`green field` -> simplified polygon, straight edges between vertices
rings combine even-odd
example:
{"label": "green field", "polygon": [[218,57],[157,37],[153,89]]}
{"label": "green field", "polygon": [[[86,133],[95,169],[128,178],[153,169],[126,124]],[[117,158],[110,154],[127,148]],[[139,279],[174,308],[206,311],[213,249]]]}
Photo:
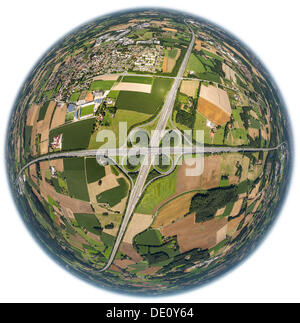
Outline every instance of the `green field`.
{"label": "green field", "polygon": [[62,147],[64,151],[81,149],[85,149],[88,147],[93,128],[95,121],[94,117],[89,119],[71,123],[55,129],[51,130],[49,136],[50,141],[52,141],[53,136],[56,136],[62,133],[63,135],[63,145]]}
{"label": "green field", "polygon": [[86,172],[87,182],[90,183],[97,181],[105,176],[105,168],[98,163],[96,159],[97,158],[87,158],[85,159],[86,167]]}
{"label": "green field", "polygon": [[163,104],[166,94],[170,88],[172,84],[173,80],[165,78],[155,78],[153,82],[152,89],[150,94],[146,93],[127,91],[121,91],[119,95],[117,100],[116,105],[118,109],[129,110],[150,114],[153,114],[159,111]]}
{"label": "green field", "polygon": [[116,205],[127,195],[128,189],[128,185],[125,179],[123,178],[118,178],[117,181],[119,185],[119,186],[113,188],[104,192],[99,194],[97,198],[98,203],[107,203],[112,207]]}
{"label": "green field", "polygon": [[144,195],[138,205],[136,211],[138,213],[147,214],[151,214],[156,206],[161,202],[166,199],[173,194],[176,193],[177,175],[177,170],[176,170],[167,176],[154,181],[147,187]]}
{"label": "green field", "polygon": [[111,90],[107,96],[109,98],[113,99],[117,99],[118,95],[119,95],[119,91],[113,90]]}
{"label": "green field", "polygon": [[200,55],[197,55],[197,57],[201,62],[203,64],[208,67],[214,68],[214,64],[212,59],[207,59]]}
{"label": "green field", "polygon": [[158,246],[162,244],[162,238],[161,233],[157,230],[153,229],[149,229],[137,235],[134,240],[136,244],[143,245]]}
{"label": "green field", "polygon": [[199,74],[199,78],[209,81],[215,82],[217,83],[221,83],[221,79],[220,79],[219,75],[215,74],[217,73],[204,72]]}
{"label": "green field", "polygon": [[152,77],[142,76],[124,76],[122,80],[122,82],[138,83],[147,84],[152,84],[153,79]]}
{"label": "green field", "polygon": [[74,112],[67,112],[65,118],[65,122],[72,121],[74,118]]}
{"label": "green field", "polygon": [[30,126],[25,126],[24,129],[24,150],[26,154],[30,154],[30,146],[31,142],[32,128],[34,127]]}
{"label": "green field", "polygon": [[221,57],[215,54],[205,50],[206,49],[201,49],[200,54],[202,54],[202,53],[207,56],[211,56],[213,58],[222,62],[224,62],[224,59]]}
{"label": "green field", "polygon": [[172,59],[175,59],[177,55],[178,51],[178,49],[176,48],[174,48],[170,50],[167,50],[167,56]]}
{"label": "green field", "polygon": [[39,111],[38,121],[44,120],[47,110],[48,107],[50,102],[48,101],[44,103],[41,107]]}
{"label": "green field", "polygon": [[74,213],[74,216],[79,226],[88,231],[95,234],[99,235],[101,231],[101,226],[98,220],[94,214],[78,213]]}
{"label": "green field", "polygon": [[66,178],[69,195],[74,198],[86,201],[89,201],[89,196],[86,183],[86,179],[84,162],[84,158],[64,158],[64,174]]}
{"label": "green field", "polygon": [[95,113],[94,112],[94,105],[92,104],[93,105],[89,105],[81,108],[80,115],[81,117]]}
{"label": "green field", "polygon": [[[119,147],[119,123],[122,122],[126,121],[127,123],[128,130],[132,127],[137,124],[142,123],[148,119],[149,119],[149,114],[141,113],[135,111],[125,110],[117,110],[117,111],[109,126],[102,126],[101,129],[104,130],[112,130],[115,134],[117,142],[116,141],[116,146],[112,145],[112,148],[117,147]],[[102,146],[104,142],[97,142],[97,137],[98,131],[95,131],[90,138],[89,149],[96,149]],[[127,138],[121,137],[120,138],[122,142],[121,145],[124,144],[125,139]],[[107,116],[110,112],[106,112]]]}
{"label": "green field", "polygon": [[204,66],[200,60],[192,53],[189,59],[188,64],[186,68],[186,71],[192,71],[196,73],[197,74],[206,72],[206,70]]}
{"label": "green field", "polygon": [[110,90],[113,85],[114,85],[115,81],[113,81],[107,80],[109,81],[101,80],[96,80],[91,83],[89,90],[92,91],[98,90],[102,90],[107,91],[105,90]]}
{"label": "green field", "polygon": [[69,99],[70,102],[77,102],[79,98],[80,94],[80,92],[76,92],[72,94]]}
{"label": "green field", "polygon": [[213,139],[210,136],[209,131],[210,133],[210,127],[209,129],[206,125],[206,118],[201,115],[201,114],[197,112],[196,115],[195,123],[194,124],[193,139],[196,139],[196,130],[204,130],[204,143],[207,144],[223,145],[224,131],[225,127],[224,125],[219,128],[217,128]]}

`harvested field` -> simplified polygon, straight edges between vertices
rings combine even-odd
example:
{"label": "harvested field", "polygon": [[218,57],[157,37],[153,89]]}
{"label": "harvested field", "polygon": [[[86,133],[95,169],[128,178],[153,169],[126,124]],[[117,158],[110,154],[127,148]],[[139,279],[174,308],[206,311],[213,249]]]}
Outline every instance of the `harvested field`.
{"label": "harvested field", "polygon": [[216,244],[218,244],[224,240],[226,239],[227,230],[228,228],[228,224],[226,223],[221,229],[217,231],[216,236]]}
{"label": "harvested field", "polygon": [[232,210],[230,214],[231,217],[233,217],[237,216],[241,209],[243,203],[243,199],[240,199],[236,201],[233,206]]}
{"label": "harvested field", "polygon": [[30,177],[35,184],[38,185],[38,182],[36,168],[36,164],[33,164],[29,166],[29,171]]}
{"label": "harvested field", "polygon": [[250,115],[254,117],[255,119],[259,120],[259,118],[257,114],[254,110],[251,110],[250,113]]}
{"label": "harvested field", "polygon": [[119,30],[126,29],[134,24],[132,23],[126,23],[128,24],[123,24],[115,25],[109,28],[109,31],[115,31]]}
{"label": "harvested field", "polygon": [[184,164],[180,166],[178,172],[177,190],[178,194],[180,192],[187,191],[195,189],[204,189],[204,190],[220,186],[219,185],[220,173],[220,156],[206,156],[204,159],[204,167],[202,175],[193,177],[193,180],[191,180],[191,177],[186,178],[185,173]]}
{"label": "harvested field", "polygon": [[54,112],[53,118],[51,124],[51,129],[52,129],[61,125],[64,124],[65,120],[65,117],[67,109],[67,105],[65,104],[58,104]]}
{"label": "harvested field", "polygon": [[64,166],[63,159],[61,158],[59,159],[55,159],[49,160],[50,166],[56,167],[55,168],[56,170],[60,172],[63,172],[64,170]]}
{"label": "harvested field", "polygon": [[204,170],[202,175],[201,176],[200,184],[200,188],[205,190],[220,186],[219,185],[220,173],[221,168],[220,167],[221,163],[220,162],[220,156],[206,156],[204,160]]}
{"label": "harvested field", "polygon": [[[253,170],[249,170],[247,176],[248,179],[250,180],[254,180],[258,177],[260,176],[263,171],[264,166],[265,162],[268,152],[264,152],[263,156],[263,160],[262,163],[256,163],[253,168]],[[258,160],[258,153],[256,153],[256,157]]]}
{"label": "harvested field", "polygon": [[36,155],[36,147],[35,142],[37,131],[37,126],[38,122],[37,122],[39,114],[40,107],[38,105],[34,105],[35,107],[33,114],[30,119],[31,119],[30,122],[32,122],[32,128],[30,140],[30,148],[32,152],[33,155]]}
{"label": "harvested field", "polygon": [[134,213],[134,214],[127,228],[124,238],[124,242],[132,244],[133,240],[134,237],[148,228],[151,224],[153,220],[152,215]]}
{"label": "harvested field", "polygon": [[43,161],[39,162],[39,165],[41,172],[44,172],[49,169],[49,161],[45,160],[47,161]]}
{"label": "harvested field", "polygon": [[132,260],[126,259],[118,259],[114,261],[114,264],[119,267],[123,269],[125,269],[130,265],[136,264],[136,262]]}
{"label": "harvested field", "polygon": [[178,197],[172,200],[166,204],[161,208],[152,225],[153,228],[157,228],[171,224],[174,221],[176,221],[184,217],[189,211],[191,199],[195,194],[193,191],[192,193],[188,193]]}
{"label": "harvested field", "polygon": [[32,176],[37,177],[36,166],[36,164],[32,164],[29,166],[29,170],[30,176]]}
{"label": "harvested field", "polygon": [[94,240],[99,241],[97,242],[102,242],[100,236],[96,234],[91,232],[87,232],[87,236],[88,236]]}
{"label": "harvested field", "polygon": [[164,21],[161,21],[153,20],[149,22],[151,23],[149,24],[157,25],[158,26],[162,26],[168,24]]}
{"label": "harvested field", "polygon": [[57,72],[59,68],[62,63],[60,62],[56,64],[52,72],[53,74]]}
{"label": "harvested field", "polygon": [[220,109],[219,107],[212,103],[200,97],[198,101],[198,104],[197,109],[199,113],[201,113],[204,117],[218,125],[222,125],[226,123],[230,120],[230,114],[227,113]]}
{"label": "harvested field", "polygon": [[[229,154],[223,154],[221,157],[221,176],[225,175],[229,177],[229,185],[236,184],[237,181],[242,182],[246,180],[248,175],[248,171],[250,162],[250,159],[246,156],[242,154],[238,153],[233,153]],[[242,171],[240,179],[236,176],[235,176],[237,169],[236,164],[239,163],[242,167]]]}
{"label": "harvested field", "polygon": [[181,51],[180,49],[177,49],[177,53],[175,57],[170,57],[165,55],[164,57],[163,66],[163,73],[171,73],[173,70],[176,64],[176,62],[180,55]]}
{"label": "harvested field", "polygon": [[165,56],[163,60],[162,70],[165,74],[167,71],[167,62],[168,58]]}
{"label": "harvested field", "polygon": [[[176,193],[178,194],[189,191],[197,189],[201,189],[200,188],[201,175],[197,175],[202,172],[201,171],[202,165],[202,159],[198,158],[194,158],[196,159],[189,159],[184,160],[182,164],[178,167],[177,176],[177,180]],[[186,176],[192,173],[195,169],[195,173],[199,173],[195,176]],[[195,160],[196,164],[192,165],[189,162],[193,160]],[[197,169],[194,168],[196,167]]]}
{"label": "harvested field", "polygon": [[43,179],[40,185],[40,190],[41,194],[45,200],[48,200],[48,196],[49,196],[59,203],[61,206],[69,209],[74,213],[93,213],[93,211],[89,202],[84,201],[72,198],[68,196],[61,194],[57,193],[54,188],[54,187],[49,184],[44,180]]}
{"label": "harvested field", "polygon": [[40,155],[43,155],[48,153],[49,144],[48,140],[40,143]]}
{"label": "harvested field", "polygon": [[67,219],[71,219],[74,220],[75,218],[73,212],[68,208],[64,206],[61,206],[63,214]]}
{"label": "harvested field", "polygon": [[156,273],[161,267],[155,266],[151,267],[150,267],[145,270],[139,272],[140,274],[147,275],[152,275]]}
{"label": "harvested field", "polygon": [[26,125],[29,126],[33,126],[34,124],[37,120],[39,113],[40,106],[36,104],[32,104],[30,108],[28,109],[27,114]]}
{"label": "harvested field", "polygon": [[227,235],[232,236],[235,234],[240,222],[241,222],[244,217],[244,214],[240,216],[235,218],[228,222],[227,229]]}
{"label": "harvested field", "polygon": [[55,101],[51,101],[47,109],[44,119],[38,122],[38,127],[39,131],[38,131],[41,135],[41,142],[48,140],[49,136],[50,125],[51,119],[56,103]]}
{"label": "harvested field", "polygon": [[181,93],[186,94],[186,95],[191,97],[195,97],[196,91],[197,90],[199,85],[199,81],[197,80],[183,80],[181,84],[180,91]]}
{"label": "harvested field", "polygon": [[222,66],[222,70],[223,70],[225,74],[225,78],[229,80],[231,80],[236,83],[236,73],[227,65],[223,63]]}
{"label": "harvested field", "polygon": [[230,103],[227,92],[219,88],[212,86],[208,86],[202,85],[201,87],[200,94],[198,102],[198,106],[197,108],[199,112],[209,120],[217,124],[217,125],[221,125],[226,123],[230,120],[231,112],[232,114]]}
{"label": "harvested field", "polygon": [[112,87],[112,90],[117,91],[131,91],[136,92],[151,93],[151,91],[152,85],[150,84],[133,83],[129,82],[120,82]]}
{"label": "harvested field", "polygon": [[[180,247],[181,252],[185,252],[195,248],[208,249],[214,247],[217,243],[217,232],[227,226],[227,220],[226,218],[219,220],[215,218],[211,220],[201,223],[195,223],[195,214],[192,214],[175,223],[163,228],[161,231],[163,235],[171,237],[176,235],[178,243]],[[219,235],[219,239],[223,236],[223,230]]]}
{"label": "harvested field", "polygon": [[[119,228],[119,226],[122,220],[122,215],[118,214],[113,214],[103,215],[97,214],[97,217],[100,222],[102,227],[103,227],[103,232],[113,236],[115,237],[117,235]],[[110,224],[113,223],[114,227],[112,228],[105,228],[106,225]],[[108,211],[106,210],[105,210],[106,212]]]}
{"label": "harvested field", "polygon": [[252,139],[254,139],[259,136],[259,129],[254,128],[250,128],[249,127],[248,132]]}
{"label": "harvested field", "polygon": [[255,199],[258,193],[260,185],[260,182],[255,185],[255,186],[252,190],[248,197],[250,199]]}
{"label": "harvested field", "polygon": [[120,245],[120,249],[119,250],[124,254],[131,258],[131,259],[137,263],[138,262],[142,261],[143,259],[136,251],[131,244],[124,242],[123,241]]}
{"label": "harvested field", "polygon": [[168,31],[172,32],[177,33],[177,29],[169,28],[167,27],[163,27],[162,30],[167,31]]}
{"label": "harvested field", "polygon": [[216,217],[222,215],[224,212],[226,208],[226,206],[224,207],[220,209],[219,208],[215,215]]}
{"label": "harvested field", "polygon": [[109,269],[110,270],[117,272],[122,273],[122,270],[118,267],[116,265],[112,264]]}
{"label": "harvested field", "polygon": [[258,208],[262,201],[265,194],[265,192],[263,191],[261,196],[259,200],[257,200],[255,205],[252,211],[254,214],[256,212]]}
{"label": "harvested field", "polygon": [[105,74],[107,75],[102,75],[94,77],[93,80],[102,80],[115,81],[119,78],[120,74]]}
{"label": "harvested field", "polygon": [[195,44],[195,48],[198,52],[199,51],[201,50],[201,46],[202,42],[200,40],[196,39]]}
{"label": "harvested field", "polygon": [[[120,175],[117,176],[111,172],[111,170],[110,166],[105,166],[105,171],[106,175],[101,179],[102,183],[99,186],[98,181],[88,184],[88,190],[90,198],[90,200],[92,203],[97,213],[101,213],[106,211],[105,209],[100,206],[98,200],[97,202],[97,197],[98,195],[114,188],[120,187],[119,186],[118,179],[125,179],[126,182],[129,187],[130,184],[124,176]],[[115,211],[119,211],[121,214],[124,210],[126,205],[127,197],[126,195],[120,202],[113,206],[113,210]]]}

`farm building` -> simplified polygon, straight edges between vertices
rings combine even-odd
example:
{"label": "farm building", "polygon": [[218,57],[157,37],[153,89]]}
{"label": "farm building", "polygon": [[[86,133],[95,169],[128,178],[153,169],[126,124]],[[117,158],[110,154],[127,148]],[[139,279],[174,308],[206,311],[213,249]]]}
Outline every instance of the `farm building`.
{"label": "farm building", "polygon": [[94,97],[92,93],[90,92],[89,92],[86,97],[85,100],[86,103],[91,102],[94,100]]}
{"label": "farm building", "polygon": [[63,135],[61,134],[57,135],[59,136],[55,136],[54,135],[53,140],[51,144],[52,149],[60,149],[61,151],[62,147],[62,141]]}
{"label": "farm building", "polygon": [[221,125],[226,123],[230,120],[231,112],[231,108],[229,98],[227,92],[219,88],[209,85],[210,86],[201,85],[201,88],[198,102],[198,106],[197,108],[200,113],[210,121],[217,125]]}

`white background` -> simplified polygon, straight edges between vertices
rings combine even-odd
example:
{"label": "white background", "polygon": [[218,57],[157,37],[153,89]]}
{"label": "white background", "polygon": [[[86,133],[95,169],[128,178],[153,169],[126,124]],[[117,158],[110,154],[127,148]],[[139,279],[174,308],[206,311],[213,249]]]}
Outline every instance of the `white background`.
{"label": "white background", "polygon": [[[161,6],[184,10],[204,17],[226,28],[245,42],[262,60],[273,75],[286,101],[293,126],[296,152],[299,148],[300,137],[298,129],[300,118],[299,94],[300,90],[299,33],[300,28],[299,17],[300,7],[295,0],[277,1],[253,0],[249,1],[227,0],[191,1],[187,0],[117,1],[67,0],[35,1],[12,1],[1,1],[0,8],[0,73],[1,113],[0,124],[1,152],[3,156],[6,129],[12,104],[23,81],[33,65],[50,46],[67,32],[90,19],[120,9],[141,6]],[[1,200],[0,241],[0,301],[7,302],[169,302],[299,302],[300,279],[299,240],[300,217],[299,210],[299,173],[296,159],[293,175],[293,180],[287,201],[280,217],[273,229],[262,245],[247,261],[227,275],[204,287],[187,293],[164,297],[148,298],[121,295],[94,287],[71,275],[51,260],[34,241],[21,221],[13,202],[6,181],[4,160],[2,157],[0,169],[1,175],[0,196]]]}

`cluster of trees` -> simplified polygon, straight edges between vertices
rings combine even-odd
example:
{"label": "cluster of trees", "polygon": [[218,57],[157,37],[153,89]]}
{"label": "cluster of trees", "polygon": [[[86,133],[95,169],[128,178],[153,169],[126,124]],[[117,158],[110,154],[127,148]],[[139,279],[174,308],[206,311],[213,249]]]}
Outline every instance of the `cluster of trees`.
{"label": "cluster of trees", "polygon": [[176,115],[176,123],[179,123],[184,125],[191,129],[193,129],[195,120],[195,114],[192,114],[187,112],[183,110],[178,110],[178,111]]}
{"label": "cluster of trees", "polygon": [[173,261],[166,265],[161,269],[160,269],[159,273],[168,273],[168,278],[171,278],[172,274],[172,273],[169,271],[175,269],[173,268],[179,269],[174,273],[175,277],[177,272],[178,275],[178,271],[180,271],[180,275],[183,275],[181,273],[187,268],[188,268],[193,265],[195,261],[204,261],[209,259],[210,255],[207,249],[204,250],[200,249],[193,249],[191,250],[174,256]]}
{"label": "cluster of trees", "polygon": [[194,195],[191,201],[190,209],[190,213],[196,212],[196,222],[204,222],[208,220],[213,218],[217,210],[227,205],[228,203],[237,201],[238,197],[236,186],[229,186],[231,187],[213,189],[208,191],[205,193],[198,193]]}

